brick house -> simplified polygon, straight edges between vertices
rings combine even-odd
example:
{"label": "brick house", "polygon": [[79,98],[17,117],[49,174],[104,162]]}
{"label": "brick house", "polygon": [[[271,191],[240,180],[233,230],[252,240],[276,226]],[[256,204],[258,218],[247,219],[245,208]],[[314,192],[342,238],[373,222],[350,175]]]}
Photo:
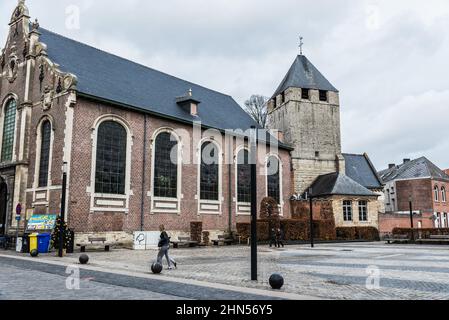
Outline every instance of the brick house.
{"label": "brick house", "polygon": [[380,216],[380,229],[382,233],[389,233],[396,227],[408,228],[411,226],[410,213],[410,203],[411,201],[414,214],[414,227],[419,228],[449,228],[449,203],[447,200],[447,191],[449,187],[449,175],[448,175],[425,157],[414,160],[405,159],[401,165],[390,164],[389,168],[378,173],[385,184],[385,201],[386,213]]}
{"label": "brick house", "polygon": [[[60,213],[61,208],[62,176],[63,164],[67,163],[68,180],[66,209],[69,226],[78,236],[93,233],[104,233],[116,239],[128,239],[134,230],[157,230],[160,224],[165,224],[170,231],[188,232],[192,221],[202,221],[204,230],[218,231],[234,230],[236,223],[250,220],[250,178],[248,130],[256,124],[231,97],[143,66],[67,38],[42,28],[37,22],[31,23],[28,10],[23,0],[19,2],[11,17],[6,45],[1,53],[0,102],[0,217],[1,233],[14,233],[17,227],[13,214],[18,203],[22,204],[28,218],[32,214]],[[258,204],[266,195],[277,199],[283,216],[290,217],[290,199],[292,192],[290,146],[279,142],[267,133],[261,132],[258,141]]]}

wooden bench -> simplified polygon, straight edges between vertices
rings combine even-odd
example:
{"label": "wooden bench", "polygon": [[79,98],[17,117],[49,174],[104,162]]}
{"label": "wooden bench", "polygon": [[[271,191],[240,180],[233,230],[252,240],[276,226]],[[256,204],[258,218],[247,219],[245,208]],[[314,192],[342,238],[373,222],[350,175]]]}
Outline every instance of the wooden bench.
{"label": "wooden bench", "polygon": [[111,246],[116,246],[121,244],[119,243],[113,243],[105,241],[108,239],[101,237],[97,238],[93,237],[89,237],[88,242],[76,243],[77,247],[80,247],[81,252],[86,252],[86,248],[93,248],[102,247],[104,246],[106,252],[110,251]]}
{"label": "wooden bench", "polygon": [[227,245],[231,245],[235,242],[234,241],[233,239],[228,239],[224,236],[226,235],[218,235],[218,239],[212,240],[211,241],[214,245],[215,246],[219,246],[220,244]]}
{"label": "wooden bench", "polygon": [[418,243],[423,244],[449,244],[449,236],[447,235],[431,235],[429,239],[421,239],[417,240]]}
{"label": "wooden bench", "polygon": [[178,241],[171,241],[172,245],[173,243],[173,248],[179,248],[179,246],[186,246],[191,248],[196,247],[197,247],[199,243],[195,241],[191,241],[190,237],[178,237]]}
{"label": "wooden bench", "polygon": [[387,237],[384,239],[387,243],[387,244],[396,243],[408,243],[411,241],[409,237],[406,235],[399,235],[395,236]]}

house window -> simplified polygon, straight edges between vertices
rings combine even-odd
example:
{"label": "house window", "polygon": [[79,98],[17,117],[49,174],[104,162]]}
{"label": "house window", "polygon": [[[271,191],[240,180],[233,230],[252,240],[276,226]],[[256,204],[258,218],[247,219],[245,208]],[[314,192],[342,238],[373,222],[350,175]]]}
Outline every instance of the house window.
{"label": "house window", "polygon": [[386,192],[387,199],[387,203],[388,205],[391,204],[391,198],[390,189],[387,189]]}
{"label": "house window", "polygon": [[218,148],[214,143],[210,142],[202,143],[201,152],[201,158],[200,181],[200,200],[206,200],[219,201],[219,152]]}
{"label": "house window", "polygon": [[445,187],[442,187],[441,191],[442,197],[442,202],[446,202],[446,191]]}
{"label": "house window", "polygon": [[126,162],[127,138],[127,133],[125,128],[120,124],[114,121],[105,121],[100,124],[98,128],[97,140],[96,163],[95,192],[100,194],[125,195]]}
{"label": "house window", "polygon": [[308,89],[304,89],[304,87],[301,91],[302,99],[309,100],[310,98],[310,90]]}
{"label": "house window", "polygon": [[1,162],[12,161],[13,155],[13,150],[15,134],[16,112],[16,100],[12,99],[8,101],[4,110],[3,134],[2,139],[1,158]]}
{"label": "house window", "polygon": [[162,132],[157,137],[155,141],[154,170],[154,197],[171,198],[177,198],[178,194],[178,143],[174,136],[168,132]]}
{"label": "house window", "polygon": [[435,186],[434,189],[434,198],[435,202],[439,202],[439,190],[438,186]]}
{"label": "house window", "polygon": [[368,205],[367,201],[359,201],[358,208],[359,206],[359,221],[365,222],[368,221]]}
{"label": "house window", "polygon": [[251,166],[249,162],[249,154],[248,150],[244,149],[238,153],[237,166],[237,194],[238,202],[243,203],[251,203]]}
{"label": "house window", "polygon": [[320,90],[319,93],[319,97],[320,101],[327,102],[328,100],[328,92],[323,90]]}
{"label": "house window", "polygon": [[49,120],[45,120],[41,126],[41,144],[39,164],[39,181],[38,185],[40,188],[49,186],[48,185],[49,164],[50,156],[51,132],[51,124]]}
{"label": "house window", "polygon": [[282,92],[281,95],[281,104],[285,103],[285,92]]}
{"label": "house window", "polygon": [[276,200],[279,205],[281,203],[280,190],[280,163],[278,158],[274,156],[270,156],[268,159],[267,164],[267,193],[268,197],[270,197]]}
{"label": "house window", "polygon": [[344,221],[351,221],[353,220],[352,209],[352,201],[348,201],[346,200],[344,201],[343,202],[343,213]]}

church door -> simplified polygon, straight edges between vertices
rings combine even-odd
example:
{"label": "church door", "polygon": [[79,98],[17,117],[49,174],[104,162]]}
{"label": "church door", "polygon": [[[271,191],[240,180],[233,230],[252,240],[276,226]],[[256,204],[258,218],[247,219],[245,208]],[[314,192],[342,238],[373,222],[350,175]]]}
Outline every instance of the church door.
{"label": "church door", "polygon": [[4,235],[6,230],[6,226],[7,220],[6,222],[7,206],[7,186],[5,182],[0,178],[0,235]]}

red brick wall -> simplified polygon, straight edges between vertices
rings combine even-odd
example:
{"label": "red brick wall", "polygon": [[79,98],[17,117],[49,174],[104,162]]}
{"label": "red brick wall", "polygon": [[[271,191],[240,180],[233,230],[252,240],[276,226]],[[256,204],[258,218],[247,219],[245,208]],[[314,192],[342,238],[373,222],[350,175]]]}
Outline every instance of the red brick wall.
{"label": "red brick wall", "polygon": [[[232,165],[232,172],[228,173],[228,166],[224,165],[222,169],[222,187],[224,200],[222,207],[222,215],[198,215],[198,204],[195,198],[197,193],[197,164],[182,165],[182,189],[181,214],[151,214],[150,210],[151,202],[147,195],[150,190],[151,182],[151,139],[154,132],[160,128],[165,127],[184,129],[191,135],[192,131],[192,126],[149,116],[147,123],[147,156],[145,186],[143,194],[141,189],[142,179],[144,124],[144,116],[139,113],[93,102],[79,98],[75,108],[73,135],[71,175],[69,205],[69,225],[78,232],[121,231],[140,231],[142,195],[144,199],[145,230],[156,230],[160,224],[164,224],[168,230],[181,230],[186,232],[190,230],[190,221],[203,221],[203,230],[214,229],[226,230],[228,226],[229,209],[228,178],[230,173],[232,177],[231,186],[232,190],[231,199],[235,198],[235,165]],[[92,129],[96,120],[100,117],[109,114],[114,114],[125,120],[131,129],[133,136],[131,178],[131,189],[134,193],[130,197],[129,214],[100,212],[90,213],[90,194],[85,191],[90,186],[92,153]],[[280,155],[283,165],[283,177],[284,215],[290,217],[289,199],[292,193],[290,156],[288,151],[281,150]],[[261,175],[264,169],[259,167],[258,184],[258,193],[259,203],[266,195],[265,176]],[[236,216],[236,204],[232,200],[232,220],[234,229],[237,222],[250,221],[248,216]],[[191,162],[196,154],[190,150]]]}
{"label": "red brick wall", "polygon": [[430,179],[415,179],[417,180],[396,181],[396,189],[397,195],[398,211],[403,212],[409,212],[409,199],[410,195],[412,196],[413,210],[417,211],[426,212],[432,212],[433,208],[433,201],[432,184]]}
{"label": "red brick wall", "polygon": [[[405,214],[393,214],[388,213],[384,214],[379,214],[379,230],[382,235],[388,234],[392,232],[394,228],[411,228],[411,223],[410,216]],[[433,215],[432,213],[425,213],[414,216],[414,227],[418,228],[420,221],[423,228],[434,228],[434,223],[432,219]]]}
{"label": "red brick wall", "polygon": [[[433,180],[432,183],[432,193],[433,207],[433,211],[439,213],[449,213],[449,182],[446,182]],[[433,191],[435,187],[438,187],[439,193],[439,200],[437,203],[435,200]],[[442,191],[441,193],[442,188],[445,188],[446,192],[446,202],[443,202],[442,195]]]}

